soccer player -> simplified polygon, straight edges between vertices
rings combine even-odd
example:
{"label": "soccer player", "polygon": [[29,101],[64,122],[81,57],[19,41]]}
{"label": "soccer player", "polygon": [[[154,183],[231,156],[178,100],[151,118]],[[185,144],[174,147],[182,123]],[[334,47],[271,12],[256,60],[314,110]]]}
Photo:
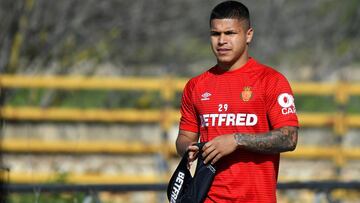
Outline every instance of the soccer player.
{"label": "soccer player", "polygon": [[198,142],[199,138],[201,142],[207,142],[203,149],[204,162],[214,164],[217,168],[216,175],[206,198],[205,202],[271,203],[276,202],[276,187],[279,164],[279,156],[281,152],[292,151],[296,148],[298,133],[298,123],[292,90],[287,80],[282,74],[250,57],[248,51],[254,32],[250,24],[249,12],[247,7],[240,2],[232,1],[227,1],[217,5],[212,11],[210,18],[210,34],[212,50],[217,60],[216,65],[200,75],[189,80],[184,89],[181,106],[181,117],[176,145],[178,153],[182,156],[188,149],[190,163],[195,160],[199,149],[191,144]]}

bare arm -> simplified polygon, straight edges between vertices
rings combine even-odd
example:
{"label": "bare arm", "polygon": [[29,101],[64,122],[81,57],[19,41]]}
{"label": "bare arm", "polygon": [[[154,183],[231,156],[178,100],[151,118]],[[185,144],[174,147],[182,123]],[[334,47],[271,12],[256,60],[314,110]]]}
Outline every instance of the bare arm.
{"label": "bare arm", "polygon": [[238,133],[222,135],[217,137],[205,144],[203,151],[203,157],[205,157],[205,163],[211,161],[212,165],[216,162],[222,157],[227,155],[239,148],[255,152],[267,154],[274,154],[283,152],[287,151],[291,151],[295,149],[297,143],[298,131],[297,127],[286,126],[281,128],[271,131],[267,133],[258,133],[254,134],[244,133]]}
{"label": "bare arm", "polygon": [[197,133],[191,132],[189,131],[179,130],[179,133],[176,141],[176,145],[177,153],[181,156],[189,149],[191,150],[192,148],[197,149],[197,147],[191,145],[198,142],[199,134]]}
{"label": "bare arm", "polygon": [[259,134],[253,135],[255,134],[239,133],[234,133],[234,137],[238,146],[238,148],[242,148],[250,151],[269,154],[278,153],[289,151],[293,151],[296,147],[297,143],[298,131],[297,127],[286,126],[281,128],[271,131],[267,133]]}

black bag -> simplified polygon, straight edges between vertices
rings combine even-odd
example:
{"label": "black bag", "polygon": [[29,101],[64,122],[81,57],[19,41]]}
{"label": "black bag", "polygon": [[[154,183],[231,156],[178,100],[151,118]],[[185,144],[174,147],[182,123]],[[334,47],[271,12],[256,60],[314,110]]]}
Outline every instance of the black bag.
{"label": "black bag", "polygon": [[167,196],[170,203],[199,203],[203,202],[206,196],[211,185],[215,175],[216,169],[213,165],[203,163],[204,160],[202,156],[202,148],[205,143],[199,143],[195,144],[199,147],[198,159],[194,177],[191,176],[190,172],[187,167],[188,159],[188,152],[185,153],[170,180],[167,189]]}

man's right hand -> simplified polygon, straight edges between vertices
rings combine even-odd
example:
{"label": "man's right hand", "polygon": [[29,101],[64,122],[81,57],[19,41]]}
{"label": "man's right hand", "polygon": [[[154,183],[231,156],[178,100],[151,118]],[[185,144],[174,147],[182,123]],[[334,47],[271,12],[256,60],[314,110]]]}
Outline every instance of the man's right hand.
{"label": "man's right hand", "polygon": [[182,156],[184,155],[186,151],[189,151],[189,154],[188,161],[189,159],[188,166],[190,166],[192,162],[196,159],[199,151],[199,148],[195,145],[193,144],[197,143],[199,137],[198,133],[191,132],[189,131],[179,130],[179,133],[176,142],[176,148],[179,155]]}
{"label": "man's right hand", "polygon": [[187,148],[189,152],[188,153],[188,167],[190,170],[190,168],[192,164],[197,158],[199,150],[198,146],[192,144],[195,144],[193,143],[189,146],[187,147],[189,148]]}

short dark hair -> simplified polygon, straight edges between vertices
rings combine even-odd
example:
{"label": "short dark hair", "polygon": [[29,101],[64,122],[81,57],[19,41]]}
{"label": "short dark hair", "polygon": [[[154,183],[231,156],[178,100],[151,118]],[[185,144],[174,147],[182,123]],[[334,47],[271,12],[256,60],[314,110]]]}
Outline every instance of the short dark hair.
{"label": "short dark hair", "polygon": [[248,8],[243,4],[239,2],[235,1],[226,1],[221,3],[214,7],[211,13],[210,18],[210,24],[212,19],[237,19],[241,21],[244,20],[246,21],[246,25],[250,28],[250,16]]}

